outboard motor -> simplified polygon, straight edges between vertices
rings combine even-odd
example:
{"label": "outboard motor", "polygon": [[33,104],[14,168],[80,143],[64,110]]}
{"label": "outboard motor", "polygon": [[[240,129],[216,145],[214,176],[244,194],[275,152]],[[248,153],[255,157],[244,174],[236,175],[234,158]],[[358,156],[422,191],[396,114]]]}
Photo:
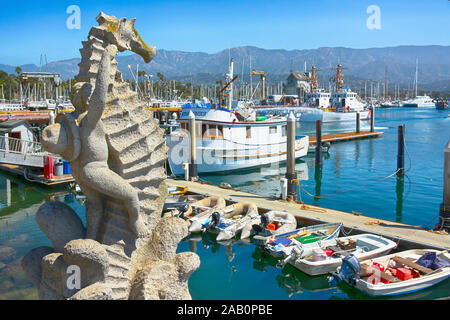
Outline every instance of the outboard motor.
{"label": "outboard motor", "polygon": [[354,285],[355,281],[359,277],[362,268],[358,259],[353,255],[349,255],[343,258],[341,267],[338,273],[334,272],[328,279],[330,286],[335,286],[342,281],[346,280],[352,285]]}
{"label": "outboard motor", "polygon": [[261,218],[261,225],[263,228],[267,227],[267,226],[270,222],[269,217],[267,213],[263,213],[265,214],[262,214],[260,220]]}
{"label": "outboard motor", "polygon": [[189,204],[185,204],[179,208],[179,218],[181,218],[185,220],[189,220],[188,219],[184,214],[188,211],[190,207]]}
{"label": "outboard motor", "polygon": [[260,224],[256,224],[252,225],[252,228],[255,233],[261,233],[267,226],[270,222],[269,218],[267,214],[268,213],[263,213],[265,214],[261,214],[260,218],[261,222]]}
{"label": "outboard motor", "polygon": [[204,232],[211,229],[216,228],[220,221],[220,213],[216,211],[212,213],[210,217],[203,226],[202,231]]}

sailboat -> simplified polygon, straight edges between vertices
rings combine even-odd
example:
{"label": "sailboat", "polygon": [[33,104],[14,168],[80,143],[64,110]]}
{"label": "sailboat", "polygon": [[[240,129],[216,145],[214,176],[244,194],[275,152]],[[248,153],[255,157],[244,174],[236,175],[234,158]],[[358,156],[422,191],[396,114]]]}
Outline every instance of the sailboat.
{"label": "sailboat", "polygon": [[435,108],[435,104],[432,99],[428,96],[427,95],[419,96],[418,95],[418,59],[416,59],[415,83],[415,97],[408,100],[404,101],[402,106],[405,107],[427,108]]}

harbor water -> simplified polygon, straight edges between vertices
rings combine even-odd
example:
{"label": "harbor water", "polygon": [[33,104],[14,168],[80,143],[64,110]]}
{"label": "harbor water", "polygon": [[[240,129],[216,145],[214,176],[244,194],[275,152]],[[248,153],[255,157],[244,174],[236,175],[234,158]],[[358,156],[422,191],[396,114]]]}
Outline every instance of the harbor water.
{"label": "harbor water", "polygon": [[[367,216],[432,228],[438,222],[439,206],[442,201],[443,179],[443,148],[450,138],[450,112],[431,109],[396,108],[392,109],[376,109],[376,131],[385,132],[381,137],[333,144],[328,154],[324,153],[323,165],[319,167],[314,166],[314,153],[297,161],[296,166],[300,179],[301,200],[306,203],[349,212],[353,211]],[[328,287],[327,276],[309,276],[288,265],[281,269],[276,267],[277,260],[263,253],[261,249],[248,241],[235,240],[225,243],[218,244],[212,234],[191,235],[179,245],[179,251],[194,251],[200,256],[201,266],[190,278],[189,287],[193,299],[316,299],[320,300],[337,299],[373,299],[344,284],[334,287]],[[68,188],[49,189],[27,182],[20,178],[0,172],[0,300],[13,299],[37,299],[37,292],[20,267],[20,259],[34,247],[52,245],[35,223],[35,214],[40,205],[46,201],[63,201],[72,207],[84,220],[84,200],[71,193]],[[279,165],[228,173],[201,175],[201,179],[216,185],[226,182],[243,191],[267,196],[280,197],[280,180],[285,174],[285,164]],[[431,288],[407,295],[390,298],[413,299],[440,299],[450,297],[450,279]],[[405,123],[406,162],[406,175],[400,179],[394,174],[397,168],[397,126]],[[324,123],[323,134],[355,130],[355,123],[338,124]],[[297,134],[315,135],[315,124],[298,122]],[[360,130],[367,130],[370,123],[363,121]]]}

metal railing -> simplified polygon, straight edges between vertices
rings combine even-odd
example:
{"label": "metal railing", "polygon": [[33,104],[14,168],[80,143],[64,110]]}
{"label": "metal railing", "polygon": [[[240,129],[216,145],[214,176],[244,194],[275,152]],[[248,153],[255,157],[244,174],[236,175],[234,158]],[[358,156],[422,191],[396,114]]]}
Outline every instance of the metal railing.
{"label": "metal railing", "polygon": [[36,142],[32,141],[13,138],[8,137],[4,136],[0,136],[0,152],[14,153],[19,154],[32,154],[30,155],[36,154],[36,155],[44,153],[41,143]]}

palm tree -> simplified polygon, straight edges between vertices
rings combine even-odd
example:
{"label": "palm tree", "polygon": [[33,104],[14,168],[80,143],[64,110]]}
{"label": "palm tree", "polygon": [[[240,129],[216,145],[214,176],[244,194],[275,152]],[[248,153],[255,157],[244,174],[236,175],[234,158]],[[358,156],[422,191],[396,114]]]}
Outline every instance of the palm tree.
{"label": "palm tree", "polygon": [[163,83],[165,78],[165,77],[162,73],[158,72],[157,75],[161,80]]}
{"label": "palm tree", "polygon": [[18,66],[15,68],[15,72],[18,74],[16,75],[20,75],[22,72],[22,68]]}

